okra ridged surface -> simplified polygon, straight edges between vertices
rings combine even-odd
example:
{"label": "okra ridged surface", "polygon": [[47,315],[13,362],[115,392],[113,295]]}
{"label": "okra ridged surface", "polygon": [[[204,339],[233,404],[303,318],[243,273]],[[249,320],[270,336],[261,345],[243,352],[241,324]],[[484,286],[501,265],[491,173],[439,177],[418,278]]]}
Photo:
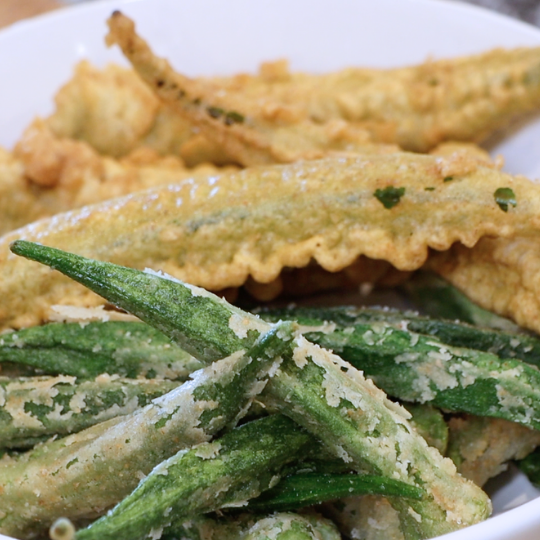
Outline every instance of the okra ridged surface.
{"label": "okra ridged surface", "polygon": [[185,380],[191,372],[200,369],[203,365],[181,349],[162,333],[149,326],[136,322],[109,321],[105,322],[73,323],[53,323],[28,328],[0,335],[0,362],[8,362],[31,367],[45,373],[53,375],[70,375],[80,378],[94,378],[104,373],[130,378],[143,377]]}
{"label": "okra ridged surface", "polygon": [[275,415],[248,423],[226,434],[212,442],[202,444],[181,452],[158,465],[139,485],[133,492],[103,517],[85,529],[77,531],[76,540],[111,540],[120,537],[134,540],[146,538],[152,531],[164,530],[173,523],[194,515],[207,513],[231,505],[245,504],[246,500],[255,497],[280,479],[280,470],[288,462],[298,458],[312,440],[311,436],[289,419],[280,415]]}
{"label": "okra ridged surface", "polygon": [[[66,516],[73,519],[94,518],[126,496],[153,467],[180,450],[209,440],[217,433],[240,418],[251,401],[263,388],[269,370],[274,370],[284,348],[290,348],[292,327],[289,322],[274,327],[266,325],[267,334],[243,341],[237,338],[238,350],[229,356],[195,373],[191,380],[129,415],[98,424],[77,434],[43,445],[15,463],[8,462],[0,467],[0,481],[4,487],[0,495],[0,506],[4,515],[0,521],[0,533],[30,538],[38,534],[45,524],[50,525],[54,519]],[[193,293],[190,288],[175,284],[185,295],[182,301],[175,297],[175,312],[183,322],[175,328],[175,337],[187,337],[184,328],[197,328],[197,320],[190,326],[190,313],[199,313],[197,305],[202,303],[207,309],[207,319],[223,316],[225,309],[223,301],[212,295],[201,296]],[[246,351],[240,347],[248,340],[255,344]],[[211,353],[214,334],[210,333],[207,350]],[[227,311],[226,324],[232,315]],[[195,343],[201,347],[202,343],[199,338]]]}
{"label": "okra ridged surface", "polygon": [[67,376],[22,378],[16,379],[0,378],[0,447],[23,448],[34,438],[73,433],[103,421],[128,414],[148,404],[151,400],[165,394],[180,384],[165,380],[135,380],[101,375],[95,379],[79,382],[73,377]]}
{"label": "okra ridged surface", "polygon": [[[299,311],[299,322],[311,325],[302,327],[307,339],[335,352],[369,377],[381,388],[390,395],[404,401],[427,403],[449,410],[506,419],[534,429],[540,429],[540,371],[535,367],[519,360],[503,359],[489,352],[450,346],[433,336],[428,336],[401,329],[409,326],[406,318],[399,324],[399,316],[394,322],[385,322],[382,316],[385,312],[375,313],[375,322],[363,322],[366,315],[369,320],[373,312],[369,311],[364,315],[356,310],[323,310],[316,320],[313,315],[313,310]],[[332,322],[324,324],[324,318]],[[337,322],[333,323],[332,314]]]}
{"label": "okra ridged surface", "polygon": [[410,311],[405,312],[392,309],[360,308],[349,306],[326,308],[294,308],[274,310],[262,310],[260,314],[262,318],[269,321],[282,319],[296,320],[302,325],[321,325],[327,322],[333,322],[340,327],[350,327],[359,324],[374,323],[378,321],[419,334],[432,335],[445,344],[492,353],[503,359],[519,359],[531,364],[540,366],[540,339],[536,336],[524,333],[519,333],[465,323],[454,320],[429,318]]}
{"label": "okra ridged surface", "polygon": [[[385,394],[353,367],[336,356],[309,342],[300,336],[294,340],[294,347],[283,354],[282,362],[269,380],[264,392],[264,400],[297,422],[318,438],[339,457],[350,463],[352,470],[389,476],[415,485],[419,484],[427,491],[422,500],[416,502],[397,500],[393,502],[400,515],[403,531],[407,540],[415,540],[437,536],[485,519],[491,512],[491,502],[481,490],[458,475],[454,465],[426,443],[406,421],[411,416],[403,409],[386,398]],[[206,299],[209,303],[203,305],[209,312],[217,301],[205,292],[162,277],[92,260],[29,242],[18,241],[11,248],[16,253],[52,266],[174,338],[178,331],[175,322],[178,317],[178,308],[172,298],[189,290],[195,291],[195,297]],[[269,326],[254,316],[229,307],[222,302],[218,304],[218,315],[208,327],[210,352],[221,350],[237,351],[249,337],[249,330],[267,331]],[[205,352],[203,326],[197,334],[197,348],[193,348],[193,354]],[[225,338],[218,344],[220,334]]]}

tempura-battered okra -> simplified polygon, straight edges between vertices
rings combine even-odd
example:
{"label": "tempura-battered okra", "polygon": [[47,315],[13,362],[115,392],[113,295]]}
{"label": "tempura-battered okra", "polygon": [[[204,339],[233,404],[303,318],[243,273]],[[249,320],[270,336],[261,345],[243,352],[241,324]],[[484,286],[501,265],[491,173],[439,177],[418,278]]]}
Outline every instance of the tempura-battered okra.
{"label": "tempura-battered okra", "polygon": [[76,432],[108,419],[128,414],[148,404],[150,400],[165,394],[180,384],[165,380],[134,380],[102,375],[93,380],[77,382],[74,377],[64,376],[53,377],[11,378],[0,378],[0,447],[15,448],[23,448],[31,441],[45,436],[62,435]]}
{"label": "tempura-battered okra", "polygon": [[540,366],[540,339],[533,335],[494,328],[454,320],[426,317],[410,311],[405,312],[386,308],[360,308],[352,306],[340,306],[338,307],[316,308],[296,307],[292,308],[260,311],[261,317],[268,321],[278,320],[282,318],[296,320],[301,324],[309,326],[322,325],[326,322],[331,322],[341,327],[352,327],[359,324],[382,322],[403,330],[407,330],[416,333],[436,336],[437,340],[448,345],[472,349],[492,353],[503,359],[520,359],[528,363]]}
{"label": "tempura-battered okra", "polygon": [[[195,373],[193,379],[130,415],[100,423],[79,433],[42,446],[14,464],[10,462],[0,467],[0,478],[3,488],[0,494],[0,504],[3,514],[0,524],[0,533],[31,538],[44,525],[66,515],[73,519],[96,517],[127,495],[137,484],[140,477],[149,473],[154,466],[184,448],[207,441],[226,426],[233,425],[264,385],[269,370],[276,369],[284,349],[290,349],[293,327],[289,322],[266,328],[263,336],[257,330],[242,338],[236,338],[237,350],[227,357]],[[194,349],[200,348],[210,356],[217,353],[210,335],[205,348],[202,339],[196,340],[198,325],[205,321],[211,329],[222,316],[226,325],[231,317],[222,300],[207,294],[203,295],[176,283],[175,313],[181,321],[176,321],[175,337],[180,340],[193,340]]]}
{"label": "tempura-battered okra", "polygon": [[137,72],[163,102],[196,126],[210,139],[215,141],[240,163],[247,165],[309,158],[347,142],[346,135],[351,132],[361,140],[395,143],[409,150],[425,152],[443,140],[480,140],[517,116],[540,106],[539,64],[540,48],[525,48],[510,50],[496,50],[480,55],[450,60],[430,61],[417,66],[390,70],[350,69],[327,75],[289,75],[285,82],[280,78],[278,85],[260,84],[245,88],[201,80],[192,80],[175,71],[165,59],[156,57],[147,44],[135,31],[133,20],[115,11],[108,22],[110,30],[107,44],[118,44]]}
{"label": "tempura-battered okra", "polygon": [[[376,322],[360,322],[371,318],[372,312],[353,311],[328,309],[320,312],[321,318],[332,320],[332,313],[339,322],[347,321],[347,326],[325,325],[321,319],[302,316],[302,310],[297,310],[299,322],[315,325],[304,329],[307,339],[335,352],[355,367],[361,370],[381,388],[390,395],[404,401],[428,403],[448,410],[466,412],[477,415],[497,417],[520,423],[534,429],[540,429],[540,371],[536,368],[518,360],[502,360],[495,355],[487,352],[449,346],[436,338],[400,329],[409,325],[407,318],[400,326],[398,318],[393,324],[385,323],[381,313],[374,315]],[[303,313],[314,313],[311,309]],[[317,326],[321,326],[321,331],[317,332]]]}
{"label": "tempura-battered okra", "polygon": [[461,474],[482,487],[491,478],[505,470],[510,460],[521,460],[531,453],[540,443],[540,432],[503,420],[468,415],[470,416],[451,418],[449,422],[450,435],[448,449],[448,456],[453,460]]}
{"label": "tempura-battered okra", "polygon": [[108,322],[70,323],[53,323],[4,334],[0,336],[0,362],[11,362],[32,367],[43,373],[54,375],[68,375],[80,378],[94,378],[105,373],[130,378],[143,377],[185,380],[190,373],[198,369],[203,365],[173,343],[165,335],[151,327],[137,322],[117,321]]}
{"label": "tempura-battered okra", "polygon": [[[152,531],[165,531],[176,522],[181,522],[189,517],[232,506],[244,507],[249,499],[257,496],[280,481],[284,465],[300,458],[314,442],[311,436],[288,418],[280,415],[273,415],[246,424],[209,443],[205,443],[181,452],[158,465],[139,485],[133,492],[103,517],[75,535],[78,540],[111,539],[120,537],[134,540],[146,538]],[[282,480],[289,485],[294,481],[299,491],[298,497],[283,498],[283,488],[279,493],[273,492],[281,483],[262,500],[254,501],[256,511],[270,512],[306,506],[356,491],[383,493],[387,490],[392,495],[422,498],[422,489],[388,479],[368,476],[363,479],[360,475],[336,475],[326,478],[326,484],[310,482],[306,475],[297,475]],[[336,488],[340,481],[341,491]]]}
{"label": "tempura-battered okra", "polygon": [[152,531],[162,531],[176,521],[182,521],[191,516],[214,511],[228,505],[244,505],[247,500],[256,496],[280,480],[280,469],[287,463],[297,458],[312,442],[311,436],[289,419],[280,415],[274,415],[247,423],[212,442],[202,444],[181,452],[158,465],[139,485],[132,493],[104,516],[76,535],[77,540],[111,540],[119,537],[134,540],[146,538]]}
{"label": "tempura-battered okra", "polygon": [[214,519],[206,516],[199,517],[182,523],[178,523],[162,536],[163,540],[205,540],[342,540],[340,533],[332,522],[316,514],[308,514],[302,515],[282,512],[266,516],[244,514],[238,517]]}
{"label": "tempura-battered okra", "polygon": [[[293,350],[284,354],[282,363],[268,383],[264,392],[264,400],[314,434],[330,449],[350,465],[353,470],[389,476],[425,488],[426,494],[421,501],[396,500],[392,503],[399,511],[404,534],[407,540],[433,537],[485,519],[492,509],[486,494],[457,475],[454,465],[428,446],[407,422],[408,412],[392,402],[358,371],[338,357],[299,337],[294,340]],[[176,297],[186,295],[186,287],[180,283],[138,271],[88,259],[24,241],[18,241],[11,246],[14,253],[48,264],[80,282],[174,338],[185,338],[185,334],[178,335]],[[205,327],[196,325],[197,344],[189,350],[196,356],[207,353],[206,359],[219,350],[233,352],[241,348],[252,330],[258,333],[267,329],[267,324],[253,316],[228,307],[223,303],[217,306],[219,315],[208,324],[208,341],[205,346]],[[204,318],[208,319],[204,312],[216,306],[216,301],[199,289],[191,289],[208,301],[199,303]]]}
{"label": "tempura-battered okra", "polygon": [[[53,274],[9,253],[9,244],[16,239],[33,241],[86,256],[140,269],[153,266],[187,282],[213,290],[241,286],[249,278],[264,284],[277,279],[284,267],[301,268],[314,260],[326,270],[336,272],[354,264],[359,256],[386,261],[400,270],[416,270],[425,263],[430,248],[445,250],[458,241],[470,247],[484,236],[536,235],[540,227],[540,187],[524,178],[513,177],[475,161],[458,166],[445,158],[404,153],[387,154],[336,156],[322,160],[256,168],[204,178],[198,177],[99,204],[32,224],[0,238],[0,327],[28,327],[48,319],[52,304],[99,305],[104,301],[60,275]],[[494,195],[498,187],[511,186],[518,204],[505,212],[500,208]],[[443,181],[452,173],[452,181]]]}

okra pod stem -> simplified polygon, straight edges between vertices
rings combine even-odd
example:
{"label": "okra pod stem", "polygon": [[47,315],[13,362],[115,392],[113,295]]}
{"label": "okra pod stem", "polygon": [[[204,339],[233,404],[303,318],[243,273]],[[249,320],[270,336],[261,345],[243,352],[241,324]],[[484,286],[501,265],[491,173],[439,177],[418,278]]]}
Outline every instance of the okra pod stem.
{"label": "okra pod stem", "polygon": [[55,323],[32,327],[0,336],[0,362],[9,362],[33,367],[43,373],[54,375],[68,375],[80,378],[94,378],[104,373],[131,378],[141,377],[185,380],[191,372],[201,368],[202,364],[181,349],[162,333],[150,326],[139,322],[109,321],[83,324],[75,323]]}

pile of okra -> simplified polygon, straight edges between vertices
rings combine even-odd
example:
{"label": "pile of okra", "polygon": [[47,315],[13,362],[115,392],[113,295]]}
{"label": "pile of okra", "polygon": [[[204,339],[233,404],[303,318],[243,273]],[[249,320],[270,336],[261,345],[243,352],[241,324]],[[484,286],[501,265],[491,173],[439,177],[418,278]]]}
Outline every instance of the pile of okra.
{"label": "pile of okra", "polygon": [[540,440],[540,339],[472,305],[449,286],[421,278],[407,285],[408,299],[434,317],[384,308],[345,307],[265,309],[253,314],[233,306],[215,295],[156,272],[144,272],[92,260],[21,240],[12,245],[13,252],[57,269],[104,297],[110,304],[136,316],[139,320],[53,323],[0,335],[0,533],[19,538],[87,539],[292,540],[356,538],[417,540],[432,538],[488,518],[492,507],[480,485],[515,459],[534,483],[540,476],[540,457],[534,451]]}

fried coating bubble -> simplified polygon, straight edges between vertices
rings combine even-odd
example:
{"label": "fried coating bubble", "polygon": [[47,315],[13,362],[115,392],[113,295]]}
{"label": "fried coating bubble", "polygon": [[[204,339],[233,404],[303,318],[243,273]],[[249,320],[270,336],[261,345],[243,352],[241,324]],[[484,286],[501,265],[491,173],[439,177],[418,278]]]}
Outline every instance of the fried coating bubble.
{"label": "fried coating bubble", "polygon": [[[450,181],[451,163],[439,157],[402,153],[386,155],[343,157],[256,168],[206,177],[198,177],[116,199],[44,220],[5,236],[0,243],[0,319],[2,325],[27,326],[43,319],[50,304],[73,303],[83,306],[89,297],[78,286],[44,268],[9,254],[9,243],[18,238],[35,241],[86,256],[134,267],[160,269],[185,281],[213,290],[240,286],[251,276],[257,283],[269,283],[277,279],[283,267],[302,268],[314,260],[326,271],[336,272],[350,266],[360,255],[388,262],[399,270],[408,271],[422,267],[430,248],[445,250],[458,241],[471,247],[484,235],[537,234],[540,223],[540,188],[527,180],[508,175],[470,160],[466,170],[461,163]],[[518,204],[504,212],[493,197],[494,190],[501,186],[511,186]]]}
{"label": "fried coating bubble", "polygon": [[430,61],[418,66],[390,70],[348,69],[325,75],[287,74],[285,69],[276,69],[277,78],[264,85],[264,77],[239,77],[235,81],[190,79],[174,71],[167,61],[154,55],[145,41],[136,34],[133,21],[116,11],[108,22],[110,30],[106,43],[119,45],[140,76],[165,103],[200,129],[208,139],[215,141],[240,163],[246,166],[260,164],[319,158],[330,151],[359,149],[373,142],[396,144],[407,150],[426,151],[445,140],[480,141],[504,127],[512,120],[540,108],[540,48],[496,50],[480,55],[450,60]]}
{"label": "fried coating bubble", "polygon": [[470,249],[457,243],[448,253],[434,254],[429,258],[429,267],[453,284],[480,306],[496,313],[512,319],[521,326],[540,333],[540,238],[518,236],[512,239],[500,238],[484,238]]}

